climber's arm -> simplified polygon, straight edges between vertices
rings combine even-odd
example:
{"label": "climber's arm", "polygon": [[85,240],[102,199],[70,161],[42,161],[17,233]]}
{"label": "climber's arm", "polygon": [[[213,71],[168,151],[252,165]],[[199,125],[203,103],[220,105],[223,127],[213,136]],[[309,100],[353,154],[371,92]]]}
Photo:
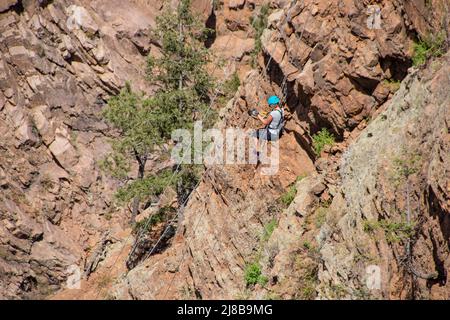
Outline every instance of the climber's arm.
{"label": "climber's arm", "polygon": [[260,121],[265,125],[267,125],[271,123],[273,119],[272,115],[269,114],[266,118],[265,118],[260,115],[257,116]]}

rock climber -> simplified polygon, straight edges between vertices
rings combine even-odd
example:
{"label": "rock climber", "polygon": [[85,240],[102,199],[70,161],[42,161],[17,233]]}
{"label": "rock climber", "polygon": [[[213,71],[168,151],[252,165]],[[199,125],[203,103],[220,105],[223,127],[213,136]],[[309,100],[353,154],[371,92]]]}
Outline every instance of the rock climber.
{"label": "rock climber", "polygon": [[[260,121],[265,127],[252,132],[252,136],[257,140],[270,141],[274,141],[278,140],[281,136],[284,124],[284,111],[281,105],[281,101],[278,97],[274,95],[269,97],[267,101],[268,104],[271,109],[271,111],[265,116],[261,114],[255,109],[251,110],[249,114]],[[255,142],[256,148],[256,153],[259,159],[258,145],[257,141]]]}

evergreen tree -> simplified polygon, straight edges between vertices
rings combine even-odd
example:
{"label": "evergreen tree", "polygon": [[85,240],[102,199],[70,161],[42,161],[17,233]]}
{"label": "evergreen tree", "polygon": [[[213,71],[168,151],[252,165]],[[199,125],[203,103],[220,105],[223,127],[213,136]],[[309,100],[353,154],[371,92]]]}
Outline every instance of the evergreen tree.
{"label": "evergreen tree", "polygon": [[[151,196],[160,195],[168,184],[177,182],[178,193],[183,200],[187,195],[186,188],[192,188],[196,170],[190,166],[183,166],[181,172],[173,179],[170,170],[148,175],[144,169],[150,155],[157,154],[161,157],[167,156],[168,151],[163,151],[162,145],[170,140],[172,131],[177,128],[192,129],[195,120],[201,119],[210,124],[213,113],[208,119],[204,118],[209,100],[209,94],[214,84],[206,69],[206,65],[209,61],[209,54],[204,45],[210,31],[191,13],[191,0],[181,0],[175,11],[168,7],[157,19],[157,24],[153,36],[160,46],[160,56],[156,58],[149,56],[147,60],[147,77],[149,82],[157,88],[151,97],[147,98],[143,95],[132,92],[131,87],[128,83],[118,96],[111,98],[103,113],[107,121],[119,130],[119,137],[111,142],[112,152],[103,160],[102,167],[116,177],[124,180],[124,186],[119,189],[116,196],[123,204],[132,201],[132,212],[131,219],[133,223],[138,212],[140,203]],[[133,180],[130,176],[131,162],[137,163],[137,174]]]}

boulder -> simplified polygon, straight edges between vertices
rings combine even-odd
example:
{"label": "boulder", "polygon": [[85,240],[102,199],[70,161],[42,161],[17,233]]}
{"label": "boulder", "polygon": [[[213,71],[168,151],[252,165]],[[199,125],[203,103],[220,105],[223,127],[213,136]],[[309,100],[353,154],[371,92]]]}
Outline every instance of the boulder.
{"label": "boulder", "polygon": [[48,106],[36,106],[32,111],[31,116],[35,127],[38,131],[45,144],[49,145],[53,141],[54,137],[53,123],[49,116]]}
{"label": "boulder", "polygon": [[309,60],[304,67],[301,73],[299,74],[297,78],[297,82],[301,85],[305,93],[310,94],[312,94],[314,90],[315,84],[314,79],[313,64],[311,60]]}
{"label": "boulder", "polygon": [[110,60],[109,56],[105,47],[105,46],[101,40],[98,45],[92,50],[93,55],[95,59],[99,65],[106,65]]}
{"label": "boulder", "polygon": [[21,210],[13,201],[4,198],[4,204],[6,208],[9,212],[13,214],[14,220],[10,221],[5,224],[7,229],[16,237],[21,239],[25,239],[36,240],[40,239],[43,233],[42,226],[38,223],[26,213]]}
{"label": "boulder", "polygon": [[211,49],[216,52],[220,52],[224,59],[233,59],[239,61],[243,58],[244,55],[249,53],[254,49],[255,40],[250,38],[242,39],[232,34],[229,35],[219,36],[214,43]]}
{"label": "boulder", "polygon": [[78,161],[78,156],[76,151],[66,136],[61,134],[61,130],[57,130],[56,136],[54,140],[49,147],[49,149],[52,154],[65,169],[69,171]]}
{"label": "boulder", "polygon": [[84,7],[72,5],[67,8],[66,12],[69,16],[66,22],[67,28],[71,31],[78,29],[80,29],[87,33],[92,35],[96,33],[100,29],[90,14]]}
{"label": "boulder", "polygon": [[310,215],[317,201],[317,198],[314,191],[321,185],[320,179],[317,179],[317,175],[313,175],[304,179],[297,184],[297,194],[289,208],[288,212],[293,213],[298,216],[306,217]]}
{"label": "boulder", "polygon": [[9,47],[9,52],[11,55],[12,56],[27,56],[31,54],[24,46],[12,46],[14,47]]}
{"label": "boulder", "polygon": [[309,58],[312,50],[313,49],[303,42],[299,42],[296,35],[292,34],[289,38],[288,43],[288,53],[291,59],[296,65],[300,67],[305,65]]}
{"label": "boulder", "polygon": [[228,5],[229,8],[231,9],[235,9],[242,8],[244,5],[245,4],[245,0],[229,0]]}
{"label": "boulder", "polygon": [[0,0],[0,13],[3,12],[7,11],[9,8],[15,5],[20,1],[16,0]]}
{"label": "boulder", "polygon": [[24,145],[31,146],[36,146],[40,141],[36,127],[27,119],[20,125],[16,131],[16,137],[18,140],[16,144],[17,148]]}

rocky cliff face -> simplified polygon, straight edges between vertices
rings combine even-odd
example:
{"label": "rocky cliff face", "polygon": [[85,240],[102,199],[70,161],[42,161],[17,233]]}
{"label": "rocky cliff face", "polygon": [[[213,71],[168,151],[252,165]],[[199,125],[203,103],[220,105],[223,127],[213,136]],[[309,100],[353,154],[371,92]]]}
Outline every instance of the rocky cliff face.
{"label": "rocky cliff face", "polygon": [[[142,73],[145,55],[158,50],[149,35],[161,2],[132,0],[126,5],[119,1],[61,1],[45,2],[0,0],[0,78],[0,131],[5,138],[0,141],[0,298],[44,297],[62,285],[68,276],[70,265],[79,265],[86,274],[81,290],[63,290],[55,298],[123,298],[128,299],[181,298],[200,299],[223,298],[395,298],[448,298],[450,178],[449,93],[449,56],[440,57],[421,68],[411,68],[413,38],[443,29],[448,34],[448,9],[445,1],[398,1],[270,1],[267,27],[260,38],[264,53],[251,58],[258,39],[249,19],[259,15],[265,1],[194,1],[194,8],[217,33],[206,42],[223,68],[213,68],[217,77],[226,78],[236,71],[241,79],[241,87],[221,113],[217,128],[254,128],[258,124],[246,114],[274,92],[287,97],[286,132],[280,143],[280,169],[275,176],[266,176],[253,165],[208,166],[200,184],[180,213],[180,223],[169,246],[127,270],[125,264],[135,239],[125,224],[127,212],[113,206],[112,193],[117,183],[100,173],[97,162],[108,149],[107,139],[114,136],[98,116],[107,97],[116,93],[130,79],[135,87],[150,93]],[[339,138],[318,157],[312,150],[312,135],[325,126]],[[381,7],[382,28],[369,28],[367,4]],[[248,285],[247,269],[254,264],[260,271],[254,285]],[[365,285],[374,270],[382,276],[379,289]],[[290,189],[294,200],[287,206],[279,197]]]}
{"label": "rocky cliff face", "polygon": [[[116,287],[118,298],[241,298],[245,297],[322,298],[448,298],[446,275],[448,256],[448,234],[445,226],[448,212],[448,156],[448,121],[448,77],[445,70],[449,66],[447,56],[425,70],[415,71],[407,77],[401,89],[394,97],[390,82],[403,80],[412,64],[410,47],[413,28],[402,2],[380,2],[385,29],[372,31],[366,27],[367,16],[361,2],[346,1],[332,2],[308,1],[290,4],[268,17],[272,27],[264,32],[263,43],[267,56],[261,67],[271,58],[275,63],[265,80],[255,73],[249,74],[240,90],[223,114],[223,125],[251,126],[242,114],[269,92],[280,92],[286,78],[289,110],[287,128],[288,134],[281,141],[281,154],[288,157],[281,160],[280,173],[267,182],[252,168],[208,168],[204,179],[185,211],[183,225],[172,247],[162,254],[151,258],[133,270]],[[328,152],[327,159],[316,161],[316,170],[311,170],[311,135],[325,124],[344,140]],[[297,185],[297,196],[290,207],[284,210],[276,204],[282,186],[295,182],[295,175],[311,174]],[[246,284],[245,268],[257,261],[269,283],[249,290]],[[369,290],[365,283],[373,267],[381,276],[380,288]],[[274,218],[278,226],[266,240],[267,226]],[[294,157],[288,153],[296,142],[299,149]],[[440,183],[431,182],[438,171]],[[402,170],[411,170],[407,177],[401,175]],[[377,118],[365,128],[371,117]],[[297,164],[297,171],[288,167]]]}
{"label": "rocky cliff face", "polygon": [[[103,175],[99,169],[98,162],[109,149],[108,139],[115,136],[101,119],[100,112],[108,97],[117,93],[128,79],[135,89],[150,92],[144,77],[145,57],[159,50],[149,35],[162,4],[160,1],[30,1],[6,0],[0,2],[0,131],[4,137],[0,143],[0,218],[0,298],[44,297],[60,287],[76,266],[87,275],[94,271],[109,247],[115,248],[126,256],[126,250],[119,250],[129,233],[126,223],[128,211],[115,207],[112,197],[118,183]],[[214,52],[219,60],[221,38],[233,54],[226,62],[234,62],[216,74],[226,80],[236,69],[248,65],[248,57],[253,48],[254,41],[245,38],[252,32],[248,18],[251,13],[248,6],[237,8],[248,17],[238,29],[221,29],[225,24],[225,14],[216,19],[212,13],[212,2],[195,0],[192,6],[210,28],[217,29]],[[226,33],[233,37],[233,41],[227,41]]]}
{"label": "rocky cliff face", "polygon": [[136,88],[147,90],[143,75],[144,54],[152,49],[148,34],[160,4],[149,1],[134,1],[131,7],[120,1],[85,1],[0,1],[0,130],[2,137],[0,144],[0,297],[7,298],[48,293],[67,277],[67,268],[73,264],[83,267],[84,261],[94,249],[104,231],[120,229],[121,212],[111,204],[111,195],[116,183],[99,173],[98,161],[108,149],[107,138],[110,134],[106,125],[100,120],[99,113],[108,96],[115,94],[128,78]]}
{"label": "rocky cliff face", "polygon": [[317,237],[321,261],[319,280],[322,285],[330,285],[319,290],[319,297],[331,297],[333,286],[342,285],[341,297],[354,297],[365,285],[364,273],[369,264],[380,267],[381,281],[381,290],[368,292],[384,298],[438,298],[449,299],[447,276],[449,265],[448,211],[449,207],[449,115],[449,95],[445,89],[450,83],[448,72],[450,59],[447,55],[433,67],[414,72],[404,80],[402,86],[382,114],[371,122],[355,142],[345,151],[340,162],[341,186],[325,216],[325,222]]}

